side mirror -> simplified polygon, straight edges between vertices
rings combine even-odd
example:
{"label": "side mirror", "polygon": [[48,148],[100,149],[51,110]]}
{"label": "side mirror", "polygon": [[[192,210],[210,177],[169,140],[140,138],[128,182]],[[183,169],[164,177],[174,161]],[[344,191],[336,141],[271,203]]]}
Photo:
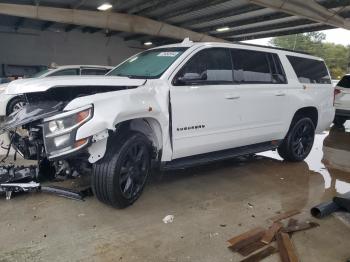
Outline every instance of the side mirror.
{"label": "side mirror", "polygon": [[186,73],[182,76],[176,77],[175,84],[189,84],[198,82],[202,81],[207,80],[207,74],[205,73],[200,74],[196,73]]}

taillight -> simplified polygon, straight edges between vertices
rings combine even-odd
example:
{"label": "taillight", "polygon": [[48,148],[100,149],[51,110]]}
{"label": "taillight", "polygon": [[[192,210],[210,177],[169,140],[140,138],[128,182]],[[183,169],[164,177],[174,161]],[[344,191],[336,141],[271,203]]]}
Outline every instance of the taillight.
{"label": "taillight", "polygon": [[334,95],[333,106],[335,104],[335,100],[336,96],[337,95],[341,93],[341,90],[335,88],[334,91]]}

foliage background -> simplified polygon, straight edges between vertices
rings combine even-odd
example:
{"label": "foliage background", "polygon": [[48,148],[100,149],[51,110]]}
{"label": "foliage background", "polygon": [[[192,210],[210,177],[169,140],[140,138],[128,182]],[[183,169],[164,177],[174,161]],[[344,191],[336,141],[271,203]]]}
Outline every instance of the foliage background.
{"label": "foliage background", "polygon": [[270,40],[270,44],[277,47],[285,48],[297,51],[303,51],[319,57],[322,57],[325,61],[329,69],[333,79],[340,79],[344,74],[348,73],[349,68],[350,64],[350,42],[348,46],[325,42],[326,36],[323,32],[312,32],[310,33],[298,34],[294,35],[282,36],[273,38]]}

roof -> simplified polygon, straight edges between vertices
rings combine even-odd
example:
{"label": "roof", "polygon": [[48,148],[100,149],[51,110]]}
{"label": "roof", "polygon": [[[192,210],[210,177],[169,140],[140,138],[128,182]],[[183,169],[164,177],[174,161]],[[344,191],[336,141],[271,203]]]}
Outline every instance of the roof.
{"label": "roof", "polygon": [[[332,18],[322,17],[324,13],[332,14],[340,19],[350,19],[350,0],[317,0],[304,3],[315,4],[315,11],[320,11],[320,18],[323,22],[318,19],[311,19],[312,16],[293,15],[292,12],[284,12],[280,9],[275,9],[253,3],[264,2],[268,4],[269,0],[260,1],[248,0],[179,0],[175,1],[167,0],[130,0],[126,1],[112,1],[114,4],[112,12],[118,12],[137,15],[184,28],[197,32],[203,33],[233,42],[252,39],[331,29],[337,27],[326,22]],[[68,32],[76,30],[89,34],[99,33],[108,37],[113,36],[123,37],[125,41],[135,40],[141,42],[151,41],[154,45],[159,45],[177,41],[169,38],[106,30],[92,27],[58,23],[4,15],[0,15],[0,33],[20,33],[22,29],[29,28],[40,31],[48,30],[58,32]],[[88,10],[94,10],[105,1],[97,0],[12,0],[0,0],[0,3],[23,4],[31,5],[34,3],[43,6]],[[299,0],[293,0],[301,5],[303,1]],[[281,0],[271,2],[286,2]]]}
{"label": "roof", "polygon": [[105,68],[110,69],[114,68],[113,66],[109,66],[97,65],[61,65],[63,66],[59,65],[52,68],[53,69],[59,69],[76,68],[84,67],[87,68]]}
{"label": "roof", "polygon": [[251,50],[258,50],[266,52],[281,53],[288,55],[298,56],[308,58],[320,60],[324,60],[323,59],[304,52],[302,52],[286,49],[267,46],[243,43],[231,43],[211,42],[186,42],[185,44],[181,43],[159,46],[152,49],[179,47],[199,47],[204,46],[217,47],[238,48],[246,49]]}

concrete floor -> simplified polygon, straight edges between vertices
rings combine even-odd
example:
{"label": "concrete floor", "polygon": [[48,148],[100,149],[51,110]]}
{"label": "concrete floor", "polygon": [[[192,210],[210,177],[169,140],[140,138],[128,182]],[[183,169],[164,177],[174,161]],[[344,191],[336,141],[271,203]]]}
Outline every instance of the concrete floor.
{"label": "concrete floor", "polygon": [[[291,209],[299,209],[303,212],[297,216],[300,220],[310,220],[309,210],[312,206],[329,199],[336,194],[350,191],[350,173],[341,170],[349,171],[350,160],[342,163],[336,155],[343,154],[350,158],[350,129],[345,130],[333,130],[317,137],[312,153],[304,163],[285,163],[273,152],[267,152],[252,158],[242,158],[187,170],[161,174],[155,173],[149,182],[141,198],[132,206],[123,210],[116,210],[102,204],[92,197],[80,202],[43,194],[20,195],[9,201],[0,198],[0,244],[0,261],[172,261],[199,261],[203,262],[224,261],[239,261],[243,258],[227,249],[227,239],[259,225],[268,226],[267,219],[280,211],[287,211]],[[314,262],[343,262],[350,257],[350,227],[347,220],[335,215],[318,221],[321,226],[312,230],[296,233],[292,238],[301,261]],[[162,220],[168,214],[174,215],[174,223],[164,224]],[[274,255],[263,261],[279,261],[279,255]],[[323,158],[323,151],[327,152]]]}

